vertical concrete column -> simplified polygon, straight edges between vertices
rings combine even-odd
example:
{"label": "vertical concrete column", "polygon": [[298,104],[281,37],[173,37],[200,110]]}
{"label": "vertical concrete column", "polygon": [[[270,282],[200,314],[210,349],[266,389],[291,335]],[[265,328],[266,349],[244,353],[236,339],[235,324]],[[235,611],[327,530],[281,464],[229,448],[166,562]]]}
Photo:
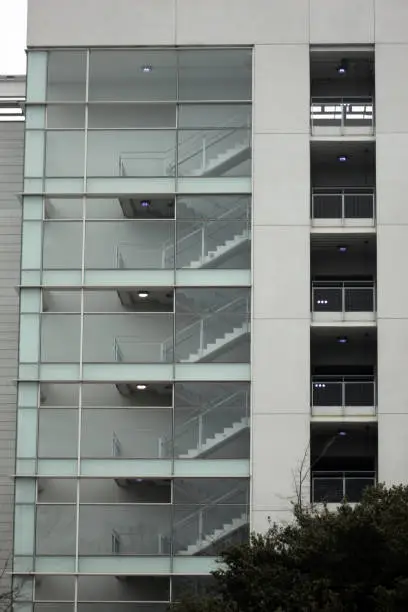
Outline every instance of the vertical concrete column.
{"label": "vertical concrete column", "polygon": [[310,316],[309,306],[310,190],[309,115],[309,44],[257,45],[254,50],[254,115],[253,218],[253,311],[252,348],[252,528],[259,531],[268,527],[268,516],[273,520],[290,519],[295,490],[294,478],[309,442]]}

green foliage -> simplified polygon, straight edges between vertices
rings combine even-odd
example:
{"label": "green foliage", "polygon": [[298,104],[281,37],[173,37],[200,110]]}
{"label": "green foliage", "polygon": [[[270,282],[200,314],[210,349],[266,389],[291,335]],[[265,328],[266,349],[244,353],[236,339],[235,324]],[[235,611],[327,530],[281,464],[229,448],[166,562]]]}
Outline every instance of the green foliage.
{"label": "green foliage", "polygon": [[354,508],[344,503],[334,513],[327,509],[313,510],[296,507],[293,523],[285,525],[273,525],[265,535],[252,535],[248,544],[230,548],[221,555],[220,566],[214,573],[216,593],[205,598],[189,598],[174,606],[176,612],[408,612],[408,487],[400,486],[387,489],[382,485],[366,491],[360,504]]}

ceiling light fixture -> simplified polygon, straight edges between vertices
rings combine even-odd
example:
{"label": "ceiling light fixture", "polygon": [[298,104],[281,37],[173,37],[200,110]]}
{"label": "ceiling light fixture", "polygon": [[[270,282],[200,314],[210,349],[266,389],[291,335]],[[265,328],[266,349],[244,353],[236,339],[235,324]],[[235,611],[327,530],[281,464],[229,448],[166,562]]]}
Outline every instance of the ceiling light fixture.
{"label": "ceiling light fixture", "polygon": [[147,74],[152,72],[153,68],[151,65],[143,65],[141,68],[141,70],[142,72]]}
{"label": "ceiling light fixture", "polygon": [[147,389],[147,385],[143,384],[137,384],[136,389],[137,387],[137,390],[143,391]]}
{"label": "ceiling light fixture", "polygon": [[348,157],[345,155],[339,155],[337,159],[340,163],[343,163],[348,161]]}
{"label": "ceiling light fixture", "polygon": [[142,299],[144,299],[148,297],[149,295],[150,294],[146,291],[141,291],[139,292],[138,293],[138,297]]}
{"label": "ceiling light fixture", "polygon": [[339,337],[337,338],[337,342],[341,344],[346,344],[348,342],[348,338],[344,336],[343,337]]}
{"label": "ceiling light fixture", "polygon": [[340,63],[337,67],[337,71],[339,75],[343,75],[347,74],[348,64],[349,63],[347,59],[342,59]]}
{"label": "ceiling light fixture", "polygon": [[140,200],[140,205],[142,208],[146,208],[150,206],[150,201],[148,200],[142,200],[141,202]]}
{"label": "ceiling light fixture", "polygon": [[339,252],[343,253],[347,252],[347,246],[343,245],[339,245],[337,248]]}
{"label": "ceiling light fixture", "polygon": [[338,435],[341,437],[343,437],[347,436],[347,432],[343,430],[339,430],[341,431],[338,431]]}

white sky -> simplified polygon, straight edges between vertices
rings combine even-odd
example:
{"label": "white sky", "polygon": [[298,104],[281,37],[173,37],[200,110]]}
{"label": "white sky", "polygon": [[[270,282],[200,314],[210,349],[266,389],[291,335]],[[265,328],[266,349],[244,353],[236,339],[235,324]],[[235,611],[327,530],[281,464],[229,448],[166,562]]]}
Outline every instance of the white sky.
{"label": "white sky", "polygon": [[25,74],[26,70],[25,48],[26,44],[26,14],[27,0],[0,0],[0,75],[11,74]]}

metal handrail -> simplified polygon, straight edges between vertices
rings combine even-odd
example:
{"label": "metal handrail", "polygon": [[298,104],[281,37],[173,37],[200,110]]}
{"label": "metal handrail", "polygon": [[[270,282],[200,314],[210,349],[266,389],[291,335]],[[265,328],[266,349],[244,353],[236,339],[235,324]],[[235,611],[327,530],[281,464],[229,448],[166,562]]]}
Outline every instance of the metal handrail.
{"label": "metal handrail", "polygon": [[[340,387],[341,393],[341,400],[338,405],[343,409],[349,406],[357,406],[361,404],[347,403],[346,398],[346,388],[355,385],[368,385],[372,390],[373,398],[372,406],[374,409],[377,405],[377,381],[375,376],[337,376],[323,375],[325,376],[312,376],[311,381],[311,389],[310,398],[311,408],[318,408],[325,405],[314,402],[314,393],[316,389],[323,389],[336,386]],[[368,406],[370,404],[365,404],[365,403],[360,405]]]}
{"label": "metal handrail", "polygon": [[[358,481],[364,481],[371,480],[372,482],[370,486],[375,486],[377,475],[374,470],[369,471],[365,470],[360,471],[358,470],[339,471],[312,471],[311,479],[312,485],[312,497],[313,503],[315,496],[315,483],[319,481],[329,480],[333,482],[339,481],[342,485],[342,499],[347,499],[347,483]],[[324,500],[330,503],[330,499]]]}
{"label": "metal handrail", "polygon": [[[376,312],[376,285],[374,281],[313,281],[311,289],[312,296],[311,305],[313,314],[315,313],[328,312],[323,309],[322,310],[316,309],[315,298],[315,291],[334,291],[341,292],[341,307],[331,310],[331,312],[339,312],[344,314],[348,312],[353,312],[353,309],[347,308],[346,301],[347,296],[356,291],[364,291],[369,292],[372,297],[372,308],[370,308],[369,312]],[[323,308],[327,304],[328,300],[324,300],[322,304]]]}
{"label": "metal handrail", "polygon": [[[370,96],[320,96],[311,98],[310,111],[310,117],[312,129],[321,122],[327,122],[331,121],[339,124],[342,132],[347,123],[358,120],[364,125],[369,125],[373,130],[374,126],[374,98]],[[316,112],[318,107],[320,112]]]}
{"label": "metal handrail", "polygon": [[239,390],[224,398],[211,404],[202,412],[198,411],[195,415],[186,421],[179,427],[176,436],[171,432],[164,437],[162,441],[163,446],[166,446],[167,444],[176,440],[181,436],[191,423],[198,421],[208,414],[215,410],[219,410],[223,405],[230,401],[234,398],[240,395],[245,395],[245,409],[248,414],[248,403],[249,395],[247,391],[243,390]]}
{"label": "metal handrail", "polygon": [[[203,317],[191,324],[176,333],[175,340],[177,344],[177,338],[188,331],[189,332],[198,327],[202,333],[204,323],[214,316],[226,311],[239,303],[245,303],[246,307],[245,313],[249,314],[249,297],[237,297],[237,298],[215,310],[207,314]],[[173,334],[163,342],[164,352],[167,350],[169,343],[173,343],[174,339]],[[190,338],[192,334],[189,334],[184,340]]]}
{"label": "metal handrail", "polygon": [[355,187],[346,188],[330,187],[315,188],[312,189],[311,200],[311,215],[312,219],[316,219],[315,210],[315,200],[320,197],[335,198],[341,198],[341,213],[339,218],[343,220],[347,218],[346,211],[346,204],[349,199],[358,197],[361,198],[369,198],[372,203],[372,213],[370,218],[375,219],[375,189],[370,187],[363,187],[359,188]]}

